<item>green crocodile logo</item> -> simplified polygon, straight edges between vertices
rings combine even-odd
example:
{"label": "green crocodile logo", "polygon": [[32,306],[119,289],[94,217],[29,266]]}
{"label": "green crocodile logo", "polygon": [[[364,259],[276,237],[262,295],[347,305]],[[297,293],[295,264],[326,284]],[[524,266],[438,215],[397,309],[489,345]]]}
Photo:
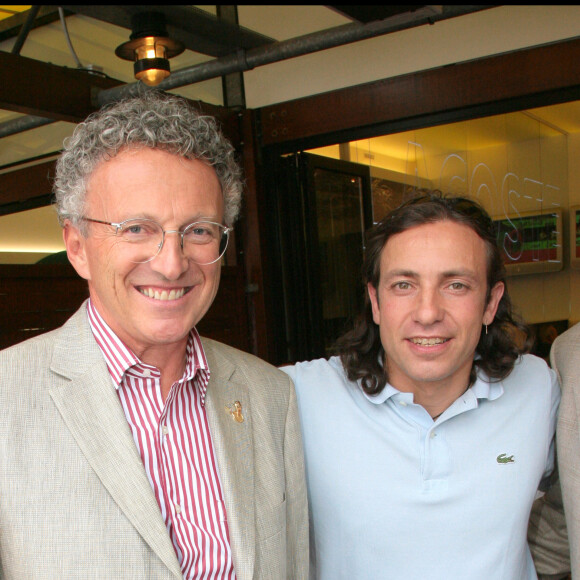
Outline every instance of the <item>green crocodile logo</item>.
{"label": "green crocodile logo", "polygon": [[515,463],[514,456],[512,455],[508,457],[507,454],[504,453],[497,456],[497,463],[502,464]]}

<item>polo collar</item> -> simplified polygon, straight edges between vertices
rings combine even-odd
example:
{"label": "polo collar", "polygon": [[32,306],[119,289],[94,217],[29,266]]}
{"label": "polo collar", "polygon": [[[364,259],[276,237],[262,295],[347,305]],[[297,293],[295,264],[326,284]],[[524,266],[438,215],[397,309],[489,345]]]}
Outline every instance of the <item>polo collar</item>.
{"label": "polo collar", "polygon": [[[473,385],[469,388],[467,392],[472,392],[477,399],[482,399],[495,400],[504,394],[504,389],[502,381],[495,382],[491,382],[482,371],[478,371],[477,379]],[[384,403],[393,396],[398,395],[403,396],[408,395],[409,398],[408,403],[413,403],[413,393],[404,393],[395,388],[388,382],[381,392],[373,395],[368,394],[361,389],[361,390],[368,401],[374,404],[379,405]]]}

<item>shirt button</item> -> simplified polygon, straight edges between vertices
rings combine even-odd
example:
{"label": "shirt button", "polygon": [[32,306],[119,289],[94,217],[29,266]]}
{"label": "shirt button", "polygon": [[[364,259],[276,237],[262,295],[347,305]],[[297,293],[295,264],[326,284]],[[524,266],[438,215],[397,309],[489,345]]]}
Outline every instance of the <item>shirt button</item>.
{"label": "shirt button", "polygon": [[182,510],[179,504],[175,504],[175,510],[177,514],[180,514]]}
{"label": "shirt button", "polygon": [[406,407],[407,406],[407,402],[403,401],[401,401],[399,402],[400,406]]}
{"label": "shirt button", "polygon": [[151,371],[148,369],[144,369],[143,374],[146,377],[151,377]]}
{"label": "shirt button", "polygon": [[430,434],[430,438],[432,439],[436,437],[437,435],[437,433],[433,431]]}
{"label": "shirt button", "polygon": [[162,430],[163,435],[167,435],[169,432],[169,427],[168,429],[167,425],[163,425]]}

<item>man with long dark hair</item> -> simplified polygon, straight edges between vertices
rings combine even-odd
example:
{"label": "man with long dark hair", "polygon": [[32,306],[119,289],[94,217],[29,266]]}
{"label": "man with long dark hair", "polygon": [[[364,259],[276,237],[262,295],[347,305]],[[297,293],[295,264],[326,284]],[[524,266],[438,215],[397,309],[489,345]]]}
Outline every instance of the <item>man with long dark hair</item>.
{"label": "man with long dark hair", "polygon": [[553,438],[560,395],[556,377],[543,360],[524,354],[528,329],[515,319],[506,287],[505,270],[496,242],[492,220],[478,204],[466,198],[453,198],[433,193],[418,195],[388,215],[369,232],[363,275],[367,290],[366,307],[352,329],[338,341],[338,355],[285,368],[296,384],[303,427],[311,520],[312,575],[319,579],[386,578],[412,580],[493,580],[536,579],[536,574],[526,539],[527,521],[536,493],[553,469]]}

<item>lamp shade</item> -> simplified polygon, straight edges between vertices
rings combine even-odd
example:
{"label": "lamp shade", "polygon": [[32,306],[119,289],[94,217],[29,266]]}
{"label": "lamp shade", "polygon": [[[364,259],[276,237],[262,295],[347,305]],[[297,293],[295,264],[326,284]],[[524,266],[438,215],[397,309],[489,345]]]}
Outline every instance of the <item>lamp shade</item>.
{"label": "lamp shade", "polygon": [[122,59],[134,61],[134,73],[136,78],[151,86],[157,85],[170,74],[169,59],[182,53],[185,48],[182,43],[169,37],[166,29],[164,14],[156,12],[146,12],[133,15],[132,22],[133,31],[128,42],[122,44],[116,48],[115,54]]}

